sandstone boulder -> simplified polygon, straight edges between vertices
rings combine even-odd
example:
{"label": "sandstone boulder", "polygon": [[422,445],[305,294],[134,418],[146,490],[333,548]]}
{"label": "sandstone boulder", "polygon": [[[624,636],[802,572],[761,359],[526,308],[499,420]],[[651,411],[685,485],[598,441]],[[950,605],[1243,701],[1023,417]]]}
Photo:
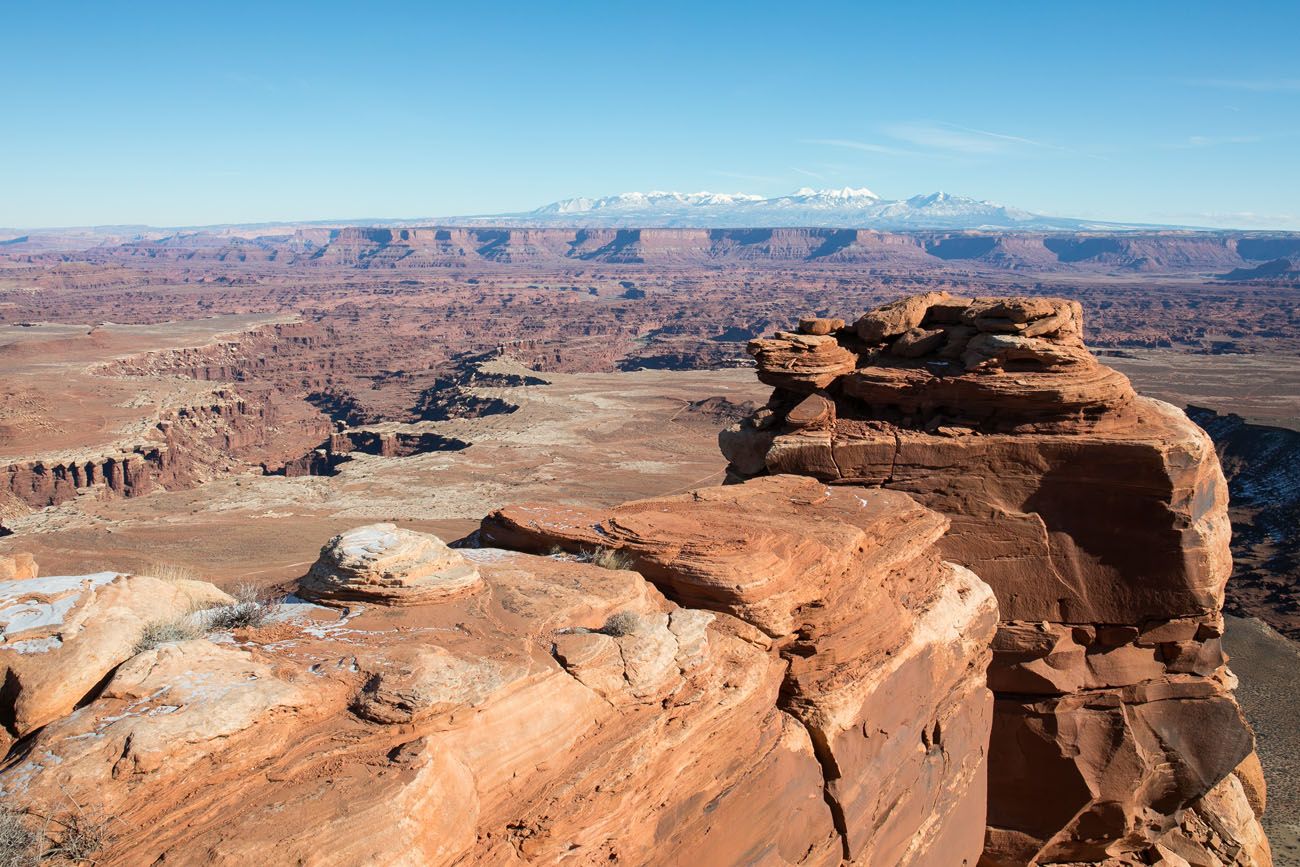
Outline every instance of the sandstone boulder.
{"label": "sandstone boulder", "polygon": [[436,536],[398,528],[394,525],[380,523],[353,529],[332,538],[300,585],[299,594],[304,598],[331,604],[345,604],[349,602],[371,602],[384,605],[413,605],[435,603],[476,591],[483,585],[478,570]]}
{"label": "sandstone boulder", "polygon": [[801,393],[809,393],[825,387],[842,375],[853,370],[858,362],[856,354],[842,346],[834,336],[778,332],[773,338],[750,341],[747,351],[757,360],[760,381]]}
{"label": "sandstone boulder", "polygon": [[931,307],[949,301],[951,297],[948,292],[929,292],[920,295],[908,296],[880,307],[865,314],[857,320],[854,327],[858,336],[867,343],[878,343],[904,334],[922,324]]}
{"label": "sandstone boulder", "polygon": [[803,334],[818,335],[825,335],[844,328],[845,324],[844,320],[836,318],[820,318],[810,317],[800,319],[798,325],[798,331]]}
{"label": "sandstone boulder", "polygon": [[463,551],[484,584],[481,593],[455,595],[436,605],[324,607],[291,598],[266,626],[230,646],[198,639],[148,650],[126,663],[76,709],[47,725],[0,766],[0,795],[11,808],[65,819],[74,809],[113,818],[97,863],[276,863],[421,865],[526,863],[839,864],[843,851],[814,745],[806,729],[778,707],[786,662],[736,620],[720,630],[713,613],[677,607],[634,571],[604,569],[576,558],[532,556],[494,548]]}

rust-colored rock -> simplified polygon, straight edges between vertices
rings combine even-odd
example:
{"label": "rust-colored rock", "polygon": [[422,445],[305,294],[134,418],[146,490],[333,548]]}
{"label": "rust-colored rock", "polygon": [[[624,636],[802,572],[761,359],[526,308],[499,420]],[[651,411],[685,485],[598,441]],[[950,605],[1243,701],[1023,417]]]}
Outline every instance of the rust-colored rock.
{"label": "rust-colored rock", "polygon": [[900,336],[922,324],[931,306],[949,301],[951,296],[946,292],[928,292],[921,295],[908,296],[875,309],[865,314],[857,320],[854,326],[858,336],[867,343],[877,343]]}
{"label": "rust-colored rock", "polygon": [[1214,810],[1227,810],[1219,840],[1238,840],[1225,864],[1262,865],[1259,824],[1236,807],[1246,789],[1235,769],[1253,753],[1253,736],[1237,708],[1220,644],[1223,591],[1231,570],[1226,486],[1210,439],[1175,407],[1135,395],[1125,377],[1099,364],[1082,344],[1082,308],[1071,300],[1043,298],[940,299],[933,293],[889,304],[860,318],[857,338],[880,345],[863,351],[845,337],[861,366],[821,387],[835,402],[833,421],[815,429],[784,417],[802,398],[799,390],[776,388],[763,431],[742,421],[720,439],[734,478],[753,476],[758,444],[767,442],[761,473],[802,473],[836,485],[904,491],[951,519],[951,529],[939,544],[946,558],[967,566],[993,587],[1002,613],[988,682],[998,696],[992,737],[987,865],[1148,863],[1176,850],[1191,864],[1194,845],[1215,849],[1186,823],[1215,823]]}
{"label": "rust-colored rock", "polygon": [[[810,731],[780,706],[787,662],[751,626],[671,603],[640,575],[568,559],[481,548],[462,552],[480,573],[485,588],[428,605],[355,605],[346,611],[290,601],[263,627],[239,632],[237,645],[198,638],[144,650],[119,666],[81,707],[49,722],[0,768],[0,793],[8,807],[63,819],[78,808],[114,822],[95,863],[124,866],[165,862],[363,864],[627,863],[632,864],[840,864],[844,848]],[[974,578],[951,566],[962,578],[916,608],[936,632],[910,630],[896,649],[923,669],[919,683],[934,691],[925,673],[945,674],[963,688],[944,694],[942,727],[954,733],[925,758],[916,731],[896,732],[908,779],[891,783],[923,811],[932,799],[955,810],[955,787],[968,776],[981,777],[990,698],[977,675],[994,615],[991,599]],[[942,809],[930,823],[889,835],[902,848],[950,843]],[[981,815],[962,814],[962,850],[978,850]],[[973,635],[958,634],[946,616],[954,611],[980,617]],[[909,550],[937,569],[931,548],[920,542]],[[870,746],[895,743],[872,730]],[[918,658],[907,648],[933,636]]]}
{"label": "rust-colored rock", "polygon": [[774,338],[751,341],[747,350],[758,360],[760,380],[799,393],[810,393],[824,387],[855,368],[858,356],[844,348],[832,335],[813,335],[779,331]]}
{"label": "rust-colored rock", "polygon": [[798,331],[803,334],[818,335],[825,335],[844,328],[845,324],[844,320],[832,318],[814,318],[801,318],[798,324]]}
{"label": "rust-colored rock", "polygon": [[[531,503],[499,510],[486,518],[479,532],[483,542],[531,550],[612,548],[678,603],[735,616],[757,628],[789,662],[780,706],[808,730],[822,766],[826,792],[849,859],[860,864],[972,863],[980,850],[987,695],[982,671],[996,613],[988,588],[966,569],[940,560],[935,545],[947,525],[939,515],[894,492],[828,487],[809,478],[779,476],[677,496],[630,502],[609,512]],[[599,657],[599,647],[583,646],[584,657]]]}

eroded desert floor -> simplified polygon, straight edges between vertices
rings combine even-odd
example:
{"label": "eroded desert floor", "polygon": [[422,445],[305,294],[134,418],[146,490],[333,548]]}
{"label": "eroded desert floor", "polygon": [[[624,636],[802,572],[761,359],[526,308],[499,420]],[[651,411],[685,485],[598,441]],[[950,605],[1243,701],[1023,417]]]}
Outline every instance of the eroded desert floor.
{"label": "eroded desert floor", "polygon": [[1007,259],[1006,252],[935,261],[908,254],[837,263],[796,257],[710,259],[697,251],[646,252],[567,263],[508,240],[508,255],[449,258],[300,238],[266,244],[130,243],[81,252],[8,251],[0,267],[0,553],[31,551],[46,575],[167,568],[230,588],[242,582],[284,586],[303,575],[330,536],[359,525],[385,521],[452,540],[474,531],[485,513],[511,503],[542,499],[600,507],[722,483],[726,462],[717,449],[718,431],[767,402],[771,389],[756,380],[746,342],[791,324],[789,310],[851,319],[880,301],[931,288],[969,295],[1058,295],[1083,302],[1089,345],[1144,393],[1186,408],[1214,437],[1230,484],[1236,567],[1225,610],[1270,625],[1276,632],[1233,618],[1227,641],[1271,785],[1268,825],[1279,865],[1293,860],[1298,801],[1287,722],[1300,713],[1300,702],[1277,664],[1300,635],[1300,306],[1300,288],[1251,279],[1222,280],[1232,263],[1195,253],[1070,263]]}

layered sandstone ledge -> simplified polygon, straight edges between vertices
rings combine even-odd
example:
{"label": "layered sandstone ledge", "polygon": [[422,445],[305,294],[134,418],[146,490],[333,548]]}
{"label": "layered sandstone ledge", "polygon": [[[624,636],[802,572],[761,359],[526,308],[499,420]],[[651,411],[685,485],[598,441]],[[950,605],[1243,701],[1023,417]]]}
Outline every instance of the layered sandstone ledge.
{"label": "layered sandstone ledge", "polygon": [[[961,299],[932,292],[880,307],[847,326],[843,320],[807,319],[795,330],[750,343],[762,380],[775,388],[767,406],[719,436],[734,480],[775,473],[802,473],[848,489],[901,490],[951,519],[952,529],[939,543],[944,556],[971,569],[992,586],[1002,612],[988,682],[995,692],[986,865],[1074,863],[1144,863],[1267,864],[1267,845],[1243,792],[1260,789],[1251,733],[1232,697],[1233,679],[1220,646],[1222,593],[1231,569],[1226,487],[1210,439],[1176,408],[1135,394],[1124,376],[1099,364],[1082,344],[1082,310],[1075,301],[1041,298]],[[1219,823],[1211,836],[1194,829],[1206,821]]]}
{"label": "layered sandstone ledge", "polygon": [[101,829],[95,863],[103,865],[301,863],[328,865],[537,864],[842,864],[973,864],[983,845],[984,797],[992,697],[984,681],[997,614],[991,591],[968,570],[942,560],[935,545],[948,521],[902,493],[832,489],[807,477],[781,477],[596,512],[533,505],[502,510],[484,521],[480,542],[550,552],[546,557],[497,547],[452,550],[431,536],[377,524],[330,539],[296,595],[273,607],[230,599],[210,585],[117,574],[39,577],[29,557],[0,565],[0,661],[7,682],[0,709],[9,740],[0,786],[5,807],[48,845],[61,845],[89,821]]}
{"label": "layered sandstone ledge", "polygon": [[158,489],[193,487],[246,462],[262,464],[263,469],[282,467],[331,436],[328,420],[268,389],[245,388],[217,388],[207,395],[208,402],[166,409],[140,431],[113,445],[56,454],[0,465],[0,512],[57,505],[83,495],[132,497]]}

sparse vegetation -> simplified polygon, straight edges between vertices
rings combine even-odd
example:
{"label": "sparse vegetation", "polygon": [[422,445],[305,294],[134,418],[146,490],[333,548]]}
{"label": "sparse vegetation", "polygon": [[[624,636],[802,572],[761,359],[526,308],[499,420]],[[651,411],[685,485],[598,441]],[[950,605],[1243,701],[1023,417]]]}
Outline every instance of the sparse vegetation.
{"label": "sparse vegetation", "polygon": [[589,563],[604,568],[616,570],[631,568],[632,558],[619,550],[606,548],[582,549],[576,552],[569,552],[558,545],[552,545],[547,552],[547,556],[554,558],[569,560],[574,562]]}
{"label": "sparse vegetation", "polygon": [[87,816],[78,805],[76,812],[63,819],[47,817],[41,822],[41,831],[33,828],[34,814],[0,806],[0,867],[40,867],[47,864],[79,864],[94,863],[94,857],[105,845],[108,835],[108,825],[106,821]]}
{"label": "sparse vegetation", "polygon": [[589,562],[599,567],[614,570],[623,570],[631,567],[632,559],[626,554],[618,550],[605,548],[598,548],[590,553]]}
{"label": "sparse vegetation", "polygon": [[195,581],[202,580],[201,576],[192,568],[178,563],[162,561],[156,561],[139,570],[135,570],[135,574],[148,576],[167,581]]}
{"label": "sparse vegetation", "polygon": [[614,637],[626,636],[637,632],[641,627],[643,622],[641,616],[635,612],[629,611],[623,611],[611,615],[597,632]]}
{"label": "sparse vegetation", "polygon": [[106,821],[86,816],[81,810],[62,822],[62,829],[53,845],[42,854],[42,860],[51,860],[57,863],[61,861],[76,864],[93,862],[94,855],[102,849],[107,839],[108,826]]}
{"label": "sparse vegetation", "polygon": [[204,616],[207,627],[211,630],[228,630],[261,626],[280,608],[280,600],[252,583],[245,583],[238,586],[233,595],[235,601],[207,611]]}
{"label": "sparse vegetation", "polygon": [[168,620],[154,621],[145,626],[134,646],[134,652],[138,654],[165,644],[184,641],[202,637],[202,632],[187,616]]}
{"label": "sparse vegetation", "polygon": [[41,835],[28,827],[23,814],[8,807],[0,807],[0,867],[32,867],[40,862],[43,849]]}

